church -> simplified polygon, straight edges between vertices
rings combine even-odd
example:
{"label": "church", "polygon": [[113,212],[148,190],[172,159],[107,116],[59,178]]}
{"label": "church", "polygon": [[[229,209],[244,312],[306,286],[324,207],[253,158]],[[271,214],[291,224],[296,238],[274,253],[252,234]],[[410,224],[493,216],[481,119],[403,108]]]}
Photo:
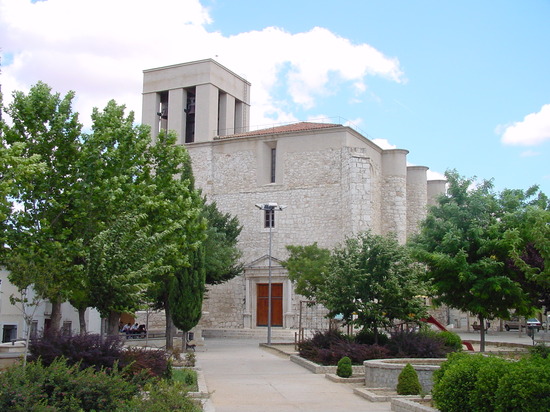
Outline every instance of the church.
{"label": "church", "polygon": [[268,325],[268,308],[271,307],[271,326],[286,329],[298,329],[300,305],[304,298],[294,292],[293,286],[280,262],[288,257],[286,245],[308,245],[316,242],[322,248],[332,248],[349,236],[367,230],[380,234],[394,233],[402,244],[417,230],[420,222],[425,218],[428,205],[445,190],[445,180],[427,181],[427,166],[407,166],[407,149],[385,150],[352,128],[339,124],[303,122],[258,130],[249,131],[251,83],[212,59],[144,70],[142,123],[150,125],[154,139],[160,130],[174,130],[178,136],[178,144],[185,145],[191,156],[196,185],[210,201],[215,201],[222,212],[237,216],[243,228],[239,240],[245,273],[224,284],[209,287],[203,306],[202,328],[239,329],[259,329]]}

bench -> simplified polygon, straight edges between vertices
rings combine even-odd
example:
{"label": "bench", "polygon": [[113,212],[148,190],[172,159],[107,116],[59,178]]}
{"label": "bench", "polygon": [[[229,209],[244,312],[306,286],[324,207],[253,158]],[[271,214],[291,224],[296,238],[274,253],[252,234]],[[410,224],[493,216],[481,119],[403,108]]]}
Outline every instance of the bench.
{"label": "bench", "polygon": [[[480,331],[481,329],[481,325],[475,324],[473,324],[471,325],[474,331]],[[483,330],[487,331],[490,325],[486,325],[485,329]]]}

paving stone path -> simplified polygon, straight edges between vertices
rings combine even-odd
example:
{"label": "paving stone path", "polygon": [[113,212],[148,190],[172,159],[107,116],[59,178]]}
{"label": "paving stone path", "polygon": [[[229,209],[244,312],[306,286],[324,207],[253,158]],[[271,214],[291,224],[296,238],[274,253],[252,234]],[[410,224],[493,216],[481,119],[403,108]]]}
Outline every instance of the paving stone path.
{"label": "paving stone path", "polygon": [[363,411],[378,412],[391,410],[389,402],[377,403],[370,402],[353,393],[353,386],[331,382],[322,375],[316,375],[289,360],[286,356],[278,355],[268,350],[260,348],[258,340],[238,339],[206,339],[205,352],[196,352],[198,365],[203,371],[208,388],[211,393],[211,403],[217,412],[334,412],[339,411],[354,412]]}

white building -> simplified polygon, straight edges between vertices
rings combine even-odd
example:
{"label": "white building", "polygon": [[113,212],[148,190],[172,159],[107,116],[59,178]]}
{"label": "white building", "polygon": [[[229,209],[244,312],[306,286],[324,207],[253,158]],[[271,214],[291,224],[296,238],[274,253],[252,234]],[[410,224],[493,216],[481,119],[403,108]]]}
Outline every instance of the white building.
{"label": "white building", "polygon": [[[401,243],[416,230],[420,221],[426,216],[428,202],[444,191],[445,180],[427,181],[427,166],[407,166],[407,149],[384,150],[353,129],[339,124],[300,123],[249,132],[250,83],[213,60],[209,59],[144,71],[142,123],[150,125],[154,137],[162,129],[177,131],[179,144],[185,144],[191,156],[196,184],[211,202],[215,200],[220,210],[237,216],[243,228],[239,241],[246,269],[243,275],[224,284],[211,287],[204,304],[204,315],[201,323],[204,328],[257,328],[267,325],[267,289],[270,258],[272,277],[272,325],[287,328],[297,328],[300,296],[296,295],[284,269],[279,262],[287,257],[286,245],[305,245],[317,242],[320,247],[331,248],[350,235],[369,229],[378,234],[395,233]],[[254,205],[268,202],[287,205],[286,210],[273,212],[260,210]],[[268,252],[270,230],[272,237],[272,254]]]}
{"label": "white building", "polygon": [[[34,292],[30,287],[26,296],[29,304],[23,306],[21,303],[11,304],[10,297],[21,298],[21,294],[15,286],[9,282],[7,270],[0,269],[0,326],[2,334],[0,343],[10,342],[16,340],[24,339],[27,335],[27,325],[25,319],[24,313],[28,316],[32,316],[30,335],[34,336],[43,332],[49,326],[52,306],[50,302],[46,300],[37,300],[35,305],[31,304],[34,302]],[[62,332],[66,334],[79,334],[79,329],[78,311],[67,302],[62,304],[62,319],[61,323],[62,327]],[[86,316],[87,327],[89,332],[99,333],[101,324],[99,313],[94,309],[87,309]]]}

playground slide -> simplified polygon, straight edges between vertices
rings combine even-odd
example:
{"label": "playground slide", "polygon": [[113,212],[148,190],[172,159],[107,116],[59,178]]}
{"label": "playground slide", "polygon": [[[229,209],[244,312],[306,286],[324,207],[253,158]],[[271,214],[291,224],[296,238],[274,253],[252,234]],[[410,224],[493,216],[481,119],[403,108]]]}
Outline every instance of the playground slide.
{"label": "playground slide", "polygon": [[[443,331],[447,331],[447,329],[438,321],[432,316],[422,320],[426,322],[434,325],[439,329]],[[469,342],[462,341],[462,344],[470,351],[474,351],[474,349],[471,343]]]}

